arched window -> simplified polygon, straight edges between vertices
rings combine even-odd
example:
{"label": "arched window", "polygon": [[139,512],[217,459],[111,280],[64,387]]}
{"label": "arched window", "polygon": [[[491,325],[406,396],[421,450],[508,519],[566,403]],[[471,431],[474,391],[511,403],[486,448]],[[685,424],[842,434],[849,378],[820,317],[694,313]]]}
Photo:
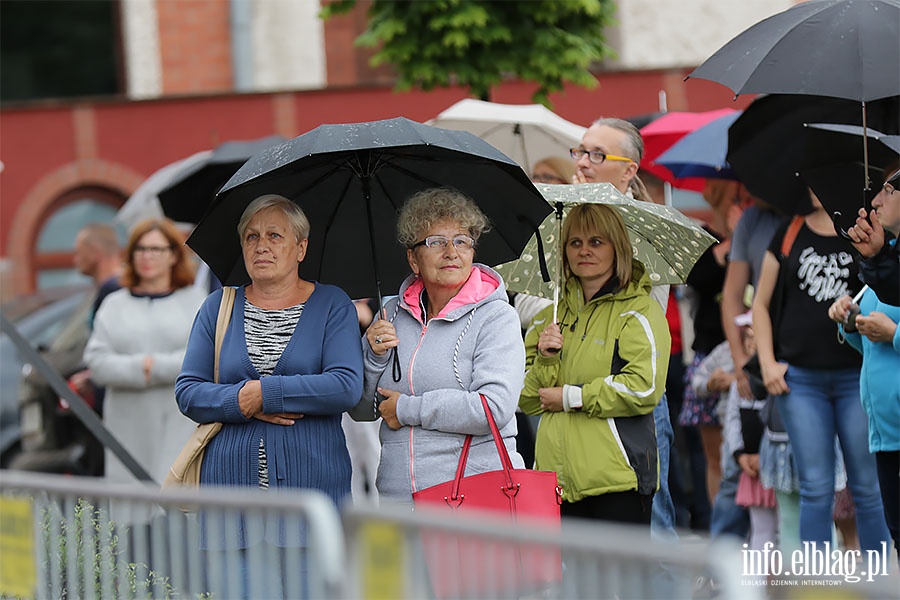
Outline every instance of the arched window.
{"label": "arched window", "polygon": [[[120,196],[104,188],[80,188],[66,193],[53,204],[54,209],[45,219],[35,238],[32,263],[34,270],[35,289],[40,289],[91,282],[88,278],[80,274],[73,266],[73,251],[75,238],[79,230],[87,224],[98,222],[113,223],[113,218],[125,199]],[[124,229],[121,236],[124,240]]]}

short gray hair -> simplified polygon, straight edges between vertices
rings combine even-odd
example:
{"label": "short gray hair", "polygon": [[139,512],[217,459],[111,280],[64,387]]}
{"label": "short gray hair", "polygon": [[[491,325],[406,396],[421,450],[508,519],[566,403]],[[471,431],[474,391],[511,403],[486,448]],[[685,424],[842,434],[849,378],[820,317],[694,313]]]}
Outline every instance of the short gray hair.
{"label": "short gray hair", "polygon": [[456,221],[476,242],[482,234],[490,230],[489,220],[474,202],[464,194],[452,188],[433,188],[418,192],[409,198],[400,210],[397,225],[398,241],[409,249],[436,223],[443,220]]}
{"label": "short gray hair", "polygon": [[622,150],[626,157],[631,159],[640,165],[644,150],[644,143],[640,131],[635,125],[628,121],[623,119],[611,117],[604,117],[593,122],[591,126],[605,126],[622,132],[626,134],[624,145]]}
{"label": "short gray hair", "polygon": [[[622,150],[624,156],[631,159],[640,166],[644,150],[643,139],[639,129],[632,123],[623,119],[611,117],[604,117],[593,122],[591,126],[605,126],[620,131],[625,134]],[[636,200],[654,202],[639,176],[636,173],[627,186]]]}
{"label": "short gray hair", "polygon": [[239,238],[243,243],[244,233],[249,223],[255,215],[264,210],[271,208],[277,208],[281,210],[288,220],[297,242],[308,238],[310,230],[310,223],[303,210],[294,202],[278,194],[267,194],[258,197],[251,202],[244,211],[240,219],[237,227]]}

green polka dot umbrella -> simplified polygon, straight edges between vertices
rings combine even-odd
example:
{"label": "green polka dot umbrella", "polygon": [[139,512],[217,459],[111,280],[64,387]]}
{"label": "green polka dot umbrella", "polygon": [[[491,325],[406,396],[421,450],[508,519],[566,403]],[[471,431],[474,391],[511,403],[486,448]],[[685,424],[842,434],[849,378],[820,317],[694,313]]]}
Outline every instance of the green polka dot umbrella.
{"label": "green polka dot umbrella", "polygon": [[607,204],[615,207],[622,216],[631,240],[635,258],[643,263],[653,285],[684,283],[694,264],[715,239],[696,223],[672,207],[634,200],[621,193],[610,183],[592,183],[592,184],[560,185],[538,184],[537,188],[556,212],[545,219],[540,227],[543,253],[546,261],[547,277],[542,274],[539,258],[540,251],[536,236],[531,237],[519,259],[496,266],[510,291],[554,299],[555,291],[562,282],[561,246],[559,238],[562,224],[556,215],[561,212],[564,219],[570,207],[587,203]]}

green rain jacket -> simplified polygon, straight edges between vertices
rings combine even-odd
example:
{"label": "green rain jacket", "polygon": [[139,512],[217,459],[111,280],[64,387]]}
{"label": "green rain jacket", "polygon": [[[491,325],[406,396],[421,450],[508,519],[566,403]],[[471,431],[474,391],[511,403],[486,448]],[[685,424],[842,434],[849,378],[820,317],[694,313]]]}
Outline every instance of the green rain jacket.
{"label": "green rain jacket", "polygon": [[[551,357],[540,356],[537,347],[539,334],[552,320],[552,305],[536,315],[526,335],[526,376],[519,403],[526,415],[541,415],[535,450],[535,469],[556,472],[566,502],[575,502],[589,496],[633,490],[643,495],[652,494],[658,487],[658,458],[653,410],[664,393],[671,343],[667,321],[658,303],[649,296],[650,282],[641,264],[635,260],[632,280],[629,285],[615,293],[604,288],[586,304],[579,281],[572,276],[568,279],[558,307],[558,317],[564,340],[562,351]],[[581,386],[583,408],[564,412],[543,412],[540,407],[539,388],[565,385]]]}

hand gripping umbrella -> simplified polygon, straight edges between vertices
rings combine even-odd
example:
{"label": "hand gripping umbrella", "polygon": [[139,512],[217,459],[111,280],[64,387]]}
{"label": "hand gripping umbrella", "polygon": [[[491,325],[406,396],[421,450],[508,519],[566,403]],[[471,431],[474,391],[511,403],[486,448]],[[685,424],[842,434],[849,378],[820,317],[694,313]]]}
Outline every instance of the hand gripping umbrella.
{"label": "hand gripping umbrella", "polygon": [[[716,81],[728,87],[737,95],[744,93],[773,93],[827,96],[858,101],[861,107],[861,126],[867,129],[866,104],[873,100],[900,95],[900,53],[897,48],[900,37],[900,0],[808,0],[760,22],[735,37],[687,76]],[[868,172],[868,147],[865,134],[862,139],[864,172]],[[870,182],[866,180],[862,189],[869,190]]]}
{"label": "hand gripping umbrella", "polygon": [[[588,203],[608,204],[614,207],[622,216],[634,250],[634,258],[642,262],[653,285],[683,283],[698,259],[716,240],[698,225],[672,207],[634,200],[624,195],[609,182],[571,185],[538,185],[538,189],[555,212],[547,217],[540,227],[541,244],[536,237],[532,238],[518,259],[495,267],[503,277],[509,290],[555,300],[555,308],[562,282],[562,221],[573,206]],[[540,260],[542,252],[547,271],[545,272]]]}
{"label": "hand gripping umbrella", "polygon": [[435,187],[453,187],[473,199],[490,220],[493,230],[480,238],[475,258],[489,264],[515,259],[551,209],[520,167],[499,151],[470,133],[436,128],[402,118],[363,123],[324,125],[254,156],[243,165],[225,185],[187,242],[226,285],[239,285],[249,282],[236,229],[240,216],[251,201],[261,195],[273,193],[287,197],[301,206],[312,224],[307,254],[299,269],[302,277],[340,286],[353,298],[371,297],[375,292],[381,301],[382,284],[394,292],[409,272],[405,249],[397,243],[396,224],[397,212],[408,197],[419,191]]}

